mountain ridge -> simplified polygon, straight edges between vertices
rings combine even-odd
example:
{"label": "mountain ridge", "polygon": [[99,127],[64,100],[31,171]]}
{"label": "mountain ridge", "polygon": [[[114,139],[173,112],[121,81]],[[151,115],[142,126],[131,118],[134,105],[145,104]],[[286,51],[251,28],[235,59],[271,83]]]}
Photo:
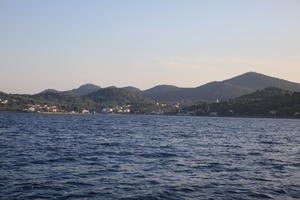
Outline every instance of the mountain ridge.
{"label": "mountain ridge", "polygon": [[[185,88],[172,85],[161,84],[145,90],[141,90],[138,88],[131,86],[123,87],[121,88],[131,92],[140,94],[143,96],[150,99],[160,101],[208,101],[225,100],[237,97],[269,87],[276,87],[289,90],[296,91],[300,91],[300,83],[297,83],[274,77],[255,72],[247,72],[240,75],[221,81],[214,81],[195,87]],[[66,91],[59,91],[52,89],[48,89],[41,92],[63,92],[68,93],[79,96],[83,96],[95,92],[100,89],[104,89],[99,86],[92,84],[85,84],[78,87],[78,88]],[[106,88],[116,88],[118,87],[113,86],[112,86]]]}
{"label": "mountain ridge", "polygon": [[55,89],[47,89],[37,94],[50,93],[66,93],[75,95],[80,96],[85,95],[98,90],[99,89],[101,89],[101,87],[97,85],[89,83],[81,85],[77,88],[69,90],[64,91],[60,91]]}
{"label": "mountain ridge", "polygon": [[164,93],[159,93],[152,90],[152,93],[141,93],[146,97],[160,101],[210,101],[225,100],[241,96],[262,89],[269,87],[276,87],[289,90],[296,91],[300,91],[300,84],[269,76],[260,73],[254,72],[246,72],[246,73],[236,76],[232,78],[221,81],[213,81],[197,87],[193,88],[180,88],[169,90],[165,90]]}

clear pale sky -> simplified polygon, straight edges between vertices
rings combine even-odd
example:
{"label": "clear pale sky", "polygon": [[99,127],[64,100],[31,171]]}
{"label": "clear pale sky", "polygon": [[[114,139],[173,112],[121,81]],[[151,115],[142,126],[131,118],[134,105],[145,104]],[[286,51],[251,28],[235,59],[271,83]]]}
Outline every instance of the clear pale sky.
{"label": "clear pale sky", "polygon": [[63,90],[75,88],[84,83],[93,83],[104,87],[112,85],[120,87],[131,85],[144,89],[160,84],[170,84],[182,87],[195,87],[211,81],[226,79],[250,71],[254,71],[300,83],[300,0],[253,0],[249,1],[227,0],[220,1],[216,0],[143,0],[94,0],[0,0],[0,91],[15,93],[36,93],[48,88]]}

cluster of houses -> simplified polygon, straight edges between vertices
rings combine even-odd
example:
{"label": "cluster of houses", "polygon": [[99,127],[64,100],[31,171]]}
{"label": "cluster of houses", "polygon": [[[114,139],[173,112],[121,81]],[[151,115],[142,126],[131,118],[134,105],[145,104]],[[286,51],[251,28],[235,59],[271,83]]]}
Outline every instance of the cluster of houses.
{"label": "cluster of houses", "polygon": [[4,99],[0,99],[0,104],[7,104],[8,102],[8,100]]}
{"label": "cluster of houses", "polygon": [[[46,113],[63,113],[78,114],[78,112],[73,111],[69,112],[66,111],[62,109],[59,109],[58,106],[43,105],[37,104],[27,104],[25,109],[24,110],[25,112],[29,112]],[[89,114],[90,112],[90,111],[86,109],[81,109],[83,110],[79,113],[86,114]]]}
{"label": "cluster of houses", "polygon": [[167,105],[168,104],[162,103],[157,102],[156,105],[162,107],[166,107]]}
{"label": "cluster of houses", "polygon": [[130,113],[131,111],[130,109],[131,105],[128,105],[124,106],[119,106],[104,108],[101,110],[101,113],[125,113],[123,114],[127,113]]}
{"label": "cluster of houses", "polygon": [[57,108],[59,107],[55,106],[42,105],[36,104],[27,104],[26,107],[28,107],[24,109],[24,111],[31,112],[51,112],[55,113],[58,112],[62,112],[64,111]]}
{"label": "cluster of houses", "polygon": [[[25,107],[24,111],[29,112],[48,113],[61,113],[80,114],[78,113],[84,114],[88,114],[90,113],[95,114],[95,112],[93,112],[87,109],[82,109],[81,112],[77,112],[73,111],[69,112],[58,108],[57,106],[53,106],[36,104],[27,104],[26,109]],[[122,106],[116,106],[103,108],[100,113],[105,114],[115,113],[122,114],[128,114],[132,112],[131,105],[126,105]],[[149,112],[148,114],[160,115],[165,114],[165,113],[168,109],[167,110],[168,105],[163,103],[157,103],[155,104],[159,106],[162,108],[157,110]],[[179,108],[180,104],[178,103],[177,103],[170,105],[174,108]]]}
{"label": "cluster of houses", "polygon": [[[25,109],[24,110],[25,112],[29,112],[48,113],[64,113],[77,114],[81,113],[82,114],[88,114],[92,113],[95,114],[95,112],[91,112],[90,110],[86,109],[82,109],[82,111],[80,112],[76,112],[74,111],[68,112],[58,108],[58,106],[54,106],[35,104],[27,104]],[[118,106],[107,108],[103,108],[101,111],[101,113],[121,113],[125,114],[126,113],[130,113],[130,105],[125,105],[127,106]]]}

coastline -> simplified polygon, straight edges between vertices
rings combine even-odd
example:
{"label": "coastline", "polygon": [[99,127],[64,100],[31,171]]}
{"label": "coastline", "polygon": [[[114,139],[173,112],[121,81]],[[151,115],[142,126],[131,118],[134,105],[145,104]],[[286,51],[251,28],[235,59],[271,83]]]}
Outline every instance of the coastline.
{"label": "coastline", "polygon": [[260,115],[252,116],[241,115],[231,116],[221,116],[199,115],[184,115],[166,114],[162,114],[158,115],[145,113],[128,113],[124,114],[120,113],[81,113],[61,112],[31,112],[13,111],[0,111],[0,115],[2,113],[16,113],[33,114],[37,114],[56,115],[54,114],[63,115],[142,115],[161,116],[169,116],[188,117],[200,117],[219,118],[253,118],[272,119],[291,119],[300,120],[300,117],[287,117],[281,116],[273,117]]}

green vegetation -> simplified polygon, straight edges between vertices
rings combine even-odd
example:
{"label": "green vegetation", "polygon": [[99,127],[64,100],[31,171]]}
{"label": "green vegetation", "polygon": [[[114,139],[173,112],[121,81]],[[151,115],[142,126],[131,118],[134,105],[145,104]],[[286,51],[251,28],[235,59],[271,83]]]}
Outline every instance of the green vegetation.
{"label": "green vegetation", "polygon": [[209,103],[201,102],[194,105],[185,107],[183,110],[187,113],[191,113],[195,115],[207,115],[230,116],[250,116],[273,117],[300,117],[300,92],[294,92],[273,87],[270,87],[265,89],[257,91],[253,93],[218,103]]}
{"label": "green vegetation", "polygon": [[105,88],[89,94],[84,97],[88,99],[89,99],[96,103],[96,111],[100,112],[100,109],[107,107],[113,107],[120,106],[131,105],[132,109],[135,112],[145,112],[154,108],[155,106],[155,102],[151,100],[145,98],[139,94],[132,92],[129,91],[125,89],[117,88]]}
{"label": "green vegetation", "polygon": [[107,88],[103,89],[100,89],[87,95],[81,96],[71,94],[63,92],[56,92],[54,91],[44,92],[34,95],[24,95],[10,94],[0,93],[0,99],[8,101],[5,103],[0,103],[0,111],[23,111],[27,108],[29,104],[36,105],[41,105],[56,106],[62,111],[69,112],[73,111],[80,112],[84,109],[92,111],[100,112],[104,108],[118,107],[130,105],[131,111],[137,113],[143,112],[147,112],[151,111],[157,107],[154,101],[145,98],[138,94],[128,91],[124,89],[114,88]]}
{"label": "green vegetation", "polygon": [[[1,92],[0,93],[0,100],[1,98],[0,107],[0,111],[22,111],[25,107],[27,104],[34,103],[35,100],[30,96],[28,95],[9,94],[8,94]],[[7,102],[8,103],[4,103],[5,99]]]}
{"label": "green vegetation", "polygon": [[83,96],[76,95],[60,92],[45,92],[34,95],[24,95],[0,93],[0,111],[30,111],[29,107],[37,108],[34,111],[49,112],[81,112],[86,109],[92,112],[96,112],[139,113],[164,114],[169,114],[174,115],[178,114],[185,115],[210,116],[250,116],[257,117],[291,117],[300,118],[300,92],[294,92],[273,87],[271,87],[246,95],[225,101],[212,103],[206,102],[193,103],[189,102],[183,103],[164,103],[158,102],[148,99],[137,93],[131,92],[125,89],[115,88],[111,87],[98,90]]}
{"label": "green vegetation", "polygon": [[49,105],[57,106],[61,109],[66,111],[70,111],[81,112],[81,110],[85,109],[94,110],[96,109],[96,103],[91,100],[84,97],[82,97],[70,94],[64,93],[60,93],[51,92],[47,93],[41,93],[36,95],[32,95],[35,100],[34,104],[38,104]]}

